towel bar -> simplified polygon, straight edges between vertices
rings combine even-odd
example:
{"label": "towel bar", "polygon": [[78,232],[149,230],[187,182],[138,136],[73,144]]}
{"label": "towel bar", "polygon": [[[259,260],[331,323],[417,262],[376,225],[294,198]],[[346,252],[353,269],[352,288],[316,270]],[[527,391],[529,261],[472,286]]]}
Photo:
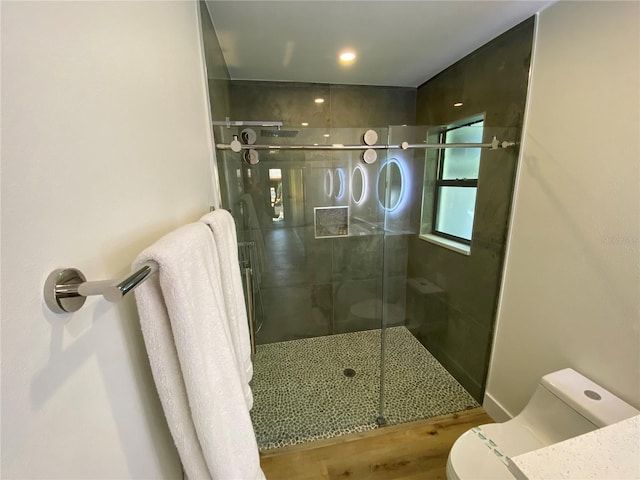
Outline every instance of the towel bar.
{"label": "towel bar", "polygon": [[83,306],[87,296],[94,295],[101,295],[110,302],[116,302],[122,299],[125,295],[143,282],[151,275],[159,271],[156,262],[147,262],[140,268],[121,280],[108,280],[87,282],[83,273],[79,270],[74,268],[56,269],[48,276],[44,286],[44,296],[45,302],[49,309],[55,313],[62,313],[75,312]]}

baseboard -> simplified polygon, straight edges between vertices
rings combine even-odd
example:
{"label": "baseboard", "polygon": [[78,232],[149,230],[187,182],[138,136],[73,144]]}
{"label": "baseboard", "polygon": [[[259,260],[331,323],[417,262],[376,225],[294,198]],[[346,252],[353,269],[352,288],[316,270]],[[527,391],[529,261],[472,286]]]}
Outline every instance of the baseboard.
{"label": "baseboard", "polygon": [[483,403],[483,407],[491,418],[495,421],[499,423],[507,421],[511,419],[512,415],[489,393],[485,392]]}

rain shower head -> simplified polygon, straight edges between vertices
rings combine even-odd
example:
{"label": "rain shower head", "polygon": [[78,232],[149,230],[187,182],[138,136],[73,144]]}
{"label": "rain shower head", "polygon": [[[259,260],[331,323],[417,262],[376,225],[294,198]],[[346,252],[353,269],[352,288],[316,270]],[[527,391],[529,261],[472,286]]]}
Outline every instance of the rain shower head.
{"label": "rain shower head", "polygon": [[261,129],[260,134],[263,137],[276,138],[274,137],[285,138],[291,138],[296,136],[299,132],[299,130],[292,130],[270,129]]}

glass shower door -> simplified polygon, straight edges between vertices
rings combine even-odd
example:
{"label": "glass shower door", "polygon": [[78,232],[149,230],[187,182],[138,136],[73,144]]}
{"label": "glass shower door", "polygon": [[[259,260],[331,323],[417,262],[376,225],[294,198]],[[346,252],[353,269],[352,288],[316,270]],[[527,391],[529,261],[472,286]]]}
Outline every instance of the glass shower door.
{"label": "glass shower door", "polygon": [[379,407],[379,424],[392,424],[406,421],[407,410],[406,405],[415,394],[412,378],[417,366],[413,362],[416,347],[413,335],[406,327],[407,317],[406,313],[409,239],[416,232],[411,221],[415,206],[415,200],[418,190],[414,184],[414,151],[397,148],[403,141],[407,141],[407,131],[413,127],[389,127],[386,154],[378,166],[376,185],[379,209],[383,216],[383,272],[381,314],[381,373]]}
{"label": "glass shower door", "polygon": [[[221,182],[226,186],[224,207],[231,210],[238,226],[240,243],[249,247],[248,263],[255,272],[256,336],[258,347],[254,362],[255,375],[252,384],[255,400],[252,416],[259,446],[269,448],[375,428],[379,405],[381,333],[383,309],[394,310],[390,315],[402,315],[383,302],[385,261],[385,211],[381,206],[387,196],[384,182],[379,182],[380,168],[387,160],[386,150],[377,150],[377,162],[370,164],[362,162],[362,150],[289,150],[275,148],[255,151],[250,165],[242,160],[244,152],[218,151]],[[312,146],[361,144],[365,129],[332,129],[255,127],[255,145],[308,145]],[[229,142],[234,134],[242,138],[242,128],[230,129],[222,126],[215,136]],[[387,129],[377,129],[379,139],[387,139]]]}
{"label": "glass shower door", "polygon": [[[387,160],[380,166],[379,187],[387,195],[380,207],[384,212],[384,241],[382,341],[381,356],[381,392],[380,411],[388,424],[403,423],[461,411],[478,405],[474,400],[429,350],[427,346],[437,342],[451,342],[446,284],[440,281],[438,269],[450,270],[466,260],[460,253],[433,255],[433,246],[421,238],[421,218],[432,218],[422,212],[432,208],[434,182],[432,169],[436,167],[442,150],[438,148],[400,148],[403,142],[414,145],[439,143],[442,127],[410,126],[390,126],[389,130]],[[435,271],[435,275],[427,277],[424,271]]]}

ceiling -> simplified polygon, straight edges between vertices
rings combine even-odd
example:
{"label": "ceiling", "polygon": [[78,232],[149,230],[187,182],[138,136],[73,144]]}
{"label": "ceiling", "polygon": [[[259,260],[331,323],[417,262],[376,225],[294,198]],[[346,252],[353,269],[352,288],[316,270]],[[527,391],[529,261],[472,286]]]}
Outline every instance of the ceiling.
{"label": "ceiling", "polygon": [[[368,1],[310,0],[284,1],[206,0],[232,80],[260,80],[416,87],[477,48],[554,2],[521,0],[467,1],[452,0],[438,1],[417,0],[411,1]],[[347,48],[354,50],[358,57],[349,65],[340,64],[337,54]]]}

